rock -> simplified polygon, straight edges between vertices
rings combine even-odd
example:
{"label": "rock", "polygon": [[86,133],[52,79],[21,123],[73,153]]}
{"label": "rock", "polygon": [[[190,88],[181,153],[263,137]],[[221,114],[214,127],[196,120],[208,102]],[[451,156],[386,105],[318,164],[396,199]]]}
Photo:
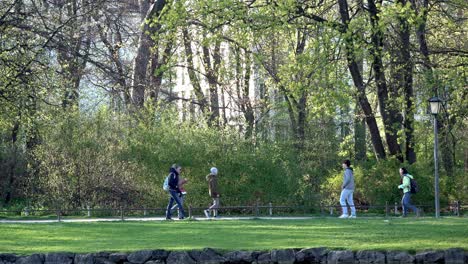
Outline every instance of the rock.
{"label": "rock", "polygon": [[16,261],[17,257],[16,255],[12,254],[4,253],[6,254],[0,254],[0,261],[6,263],[14,263]]}
{"label": "rock", "polygon": [[95,258],[95,263],[93,264],[116,264],[116,263],[106,258],[102,258],[98,257],[99,258]]}
{"label": "rock", "polygon": [[153,250],[143,250],[141,251],[139,251],[129,254],[127,258],[130,263],[141,264],[142,264],[152,259]]}
{"label": "rock", "polygon": [[100,252],[96,253],[92,253],[92,255],[96,258],[104,258],[109,259],[110,253],[106,252]]}
{"label": "rock", "polygon": [[414,263],[415,258],[411,255],[406,252],[394,251],[388,251],[387,254],[387,263],[390,264],[401,264]]}
{"label": "rock", "polygon": [[165,250],[153,250],[152,253],[151,260],[157,260],[165,262],[167,258],[169,254],[169,252]]}
{"label": "rock", "polygon": [[229,252],[224,255],[224,257],[228,263],[236,264],[237,263],[252,263],[255,259],[253,252],[247,251],[232,251],[234,252]]}
{"label": "rock", "polygon": [[72,264],[75,255],[72,253],[49,253],[45,254],[45,259],[44,263],[47,264]]}
{"label": "rock", "polygon": [[295,251],[292,249],[285,249],[283,250],[272,250],[271,253],[271,261],[275,263],[282,264],[294,264],[296,260],[295,255]]}
{"label": "rock", "polygon": [[260,253],[257,257],[257,260],[252,263],[256,264],[268,264],[273,263],[271,259],[271,253],[269,252],[262,252],[264,253]]}
{"label": "rock", "polygon": [[194,251],[190,252],[190,256],[198,263],[215,264],[223,263],[227,260],[214,250],[210,248],[206,248],[201,251]]}
{"label": "rock", "polygon": [[0,254],[0,264],[158,264],[162,263],[166,264],[195,264],[199,263],[208,264],[301,264],[309,263],[330,264],[344,264],[348,263],[371,264],[399,264],[420,263],[424,264],[429,263],[444,263],[457,264],[468,263],[468,252],[462,248],[453,248],[442,251],[430,251],[418,253],[414,256],[406,252],[398,251],[389,251],[385,252],[364,250],[355,253],[348,250],[343,250],[329,251],[325,248],[309,248],[298,251],[294,249],[289,249],[266,251],[233,251],[222,255],[214,249],[206,248],[202,250],[198,250],[177,252],[171,252],[163,250],[144,250],[135,252],[128,255],[127,253],[112,253],[103,252],[86,254],[60,253],[35,254],[28,256],[17,256],[13,254]]}
{"label": "rock", "polygon": [[445,263],[456,264],[462,264],[466,263],[465,260],[465,253],[467,253],[463,249],[459,248],[451,248],[453,249],[449,249],[445,250],[444,255]]}
{"label": "rock", "polygon": [[33,255],[17,258],[15,263],[18,264],[43,264],[44,262],[44,255],[40,254],[33,254]]}
{"label": "rock", "polygon": [[108,256],[109,260],[113,262],[119,264],[123,264],[126,260],[127,262],[127,254],[123,253],[113,253]]}
{"label": "rock", "polygon": [[94,258],[93,254],[76,254],[74,258],[74,264],[94,264]]}
{"label": "rock", "polygon": [[190,256],[188,252],[183,251],[181,252],[173,252],[169,253],[169,254],[166,261],[167,264],[196,264],[197,262]]}
{"label": "rock", "polygon": [[386,257],[384,253],[376,251],[370,251],[364,250],[366,251],[358,251],[356,254],[356,262],[366,264],[375,264],[373,263],[385,264],[386,260]]}
{"label": "rock", "polygon": [[352,251],[346,250],[344,251],[331,251],[328,253],[327,262],[327,263],[332,264],[347,264],[354,263],[354,254]]}
{"label": "rock", "polygon": [[327,249],[322,247],[323,248],[313,248],[303,249],[301,250],[296,253],[296,262],[299,263],[326,263],[327,259]]}
{"label": "rock", "polygon": [[427,252],[423,252],[415,255],[416,264],[417,263],[444,263],[444,252],[442,251],[431,251]]}

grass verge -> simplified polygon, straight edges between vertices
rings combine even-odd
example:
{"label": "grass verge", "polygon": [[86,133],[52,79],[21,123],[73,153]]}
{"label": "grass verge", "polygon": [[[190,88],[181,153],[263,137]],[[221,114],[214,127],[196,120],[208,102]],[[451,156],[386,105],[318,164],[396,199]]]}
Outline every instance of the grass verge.
{"label": "grass verge", "polygon": [[0,252],[5,253],[26,254],[52,252],[73,252],[78,253],[106,251],[111,252],[126,252],[147,249],[185,250],[209,247],[224,251],[239,250],[263,250],[291,248],[325,247],[333,249],[368,250],[405,250],[411,252],[417,252],[430,249],[439,250],[456,247],[468,250],[468,218],[450,218],[436,219],[432,218],[410,219],[352,219],[319,218],[308,220],[253,220],[207,221],[141,222],[131,221],[125,222],[63,223],[31,224],[0,224]]}

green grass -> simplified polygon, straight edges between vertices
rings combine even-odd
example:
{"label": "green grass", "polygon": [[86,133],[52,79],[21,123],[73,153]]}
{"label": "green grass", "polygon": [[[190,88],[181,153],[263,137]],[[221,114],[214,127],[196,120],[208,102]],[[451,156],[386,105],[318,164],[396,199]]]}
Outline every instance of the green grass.
{"label": "green grass", "polygon": [[226,221],[186,221],[164,222],[111,222],[77,223],[25,224],[0,224],[0,252],[6,253],[25,254],[40,252],[73,252],[77,253],[107,251],[112,252],[125,252],[148,249],[187,250],[209,247],[221,250],[261,250],[291,248],[326,247],[333,249],[370,250],[406,250],[412,252],[433,249],[444,249],[456,247],[468,249],[468,218],[446,218],[437,220],[432,218],[412,219],[392,219],[387,222],[382,219],[358,219],[354,220],[329,218],[319,218],[308,220],[248,220]]}

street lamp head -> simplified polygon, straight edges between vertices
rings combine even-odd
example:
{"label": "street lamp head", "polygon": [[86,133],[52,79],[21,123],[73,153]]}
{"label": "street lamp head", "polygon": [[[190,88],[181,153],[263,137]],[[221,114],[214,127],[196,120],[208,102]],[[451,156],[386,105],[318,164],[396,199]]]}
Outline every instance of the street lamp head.
{"label": "street lamp head", "polygon": [[430,106],[431,112],[433,115],[437,115],[439,112],[441,108],[442,104],[442,100],[440,98],[436,97],[433,97],[429,99]]}

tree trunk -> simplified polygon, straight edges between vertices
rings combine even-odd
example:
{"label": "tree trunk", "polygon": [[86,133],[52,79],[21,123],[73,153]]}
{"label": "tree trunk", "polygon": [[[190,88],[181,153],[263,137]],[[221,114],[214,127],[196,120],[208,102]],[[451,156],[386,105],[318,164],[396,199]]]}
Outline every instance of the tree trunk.
{"label": "tree trunk", "polygon": [[398,127],[402,120],[401,115],[395,110],[397,106],[390,104],[388,91],[382,58],[383,42],[383,33],[379,28],[379,18],[380,12],[375,4],[374,0],[368,0],[368,9],[372,26],[372,45],[370,51],[373,61],[372,65],[374,72],[374,77],[376,84],[380,112],[383,120],[385,131],[385,136],[390,155],[395,156],[401,161],[403,161],[397,135]]}
{"label": "tree trunk", "polygon": [[[426,26],[429,7],[429,0],[422,0],[422,6],[420,9],[415,0],[411,0],[411,5],[416,14],[420,17],[419,22],[416,28],[416,34],[419,45],[419,49],[422,55],[426,83],[432,91],[435,96],[439,96],[440,94],[438,88],[440,85],[434,74],[433,68],[434,66],[430,58],[430,53],[427,42],[426,33]],[[439,130],[441,137],[441,148],[443,164],[445,170],[448,176],[453,176],[453,169],[455,165],[454,152],[454,140],[450,134],[450,129],[451,125],[450,122],[451,118],[448,113],[440,113],[439,116],[438,122],[440,130]],[[444,116],[447,118],[440,118]]]}
{"label": "tree trunk", "polygon": [[355,157],[356,161],[362,161],[366,160],[367,155],[366,152],[366,134],[365,119],[362,114],[362,109],[360,109],[359,105],[356,105],[355,109],[354,120],[354,145]]}
{"label": "tree trunk", "polygon": [[[365,161],[367,158],[366,135],[366,124],[363,112],[358,103],[355,104],[354,111],[354,147],[355,157],[356,161]],[[359,72],[363,72],[364,65],[363,58],[356,62],[358,63],[358,68]],[[359,1],[359,6],[363,6],[362,1]],[[362,12],[362,9],[360,7],[359,12]],[[363,37],[363,34],[360,35]]]}
{"label": "tree trunk", "polygon": [[[66,86],[62,101],[62,107],[66,108],[70,106],[77,106],[79,97],[79,87],[88,60],[90,45],[91,47],[91,30],[90,26],[91,16],[84,16],[81,21],[77,18],[83,17],[83,13],[87,13],[87,9],[92,8],[86,0],[81,7],[79,6],[76,0],[65,7],[69,20],[66,30],[68,30],[61,41],[67,44],[58,49],[58,60],[61,66],[65,76]],[[88,25],[85,31],[81,30],[81,24]]]}
{"label": "tree trunk", "polygon": [[218,72],[220,65],[221,60],[220,51],[220,46],[221,42],[217,42],[213,50],[213,63],[211,62],[211,58],[210,49],[206,45],[202,47],[203,53],[203,60],[205,68],[207,78],[209,86],[210,96],[210,101],[211,113],[209,119],[209,125],[219,126],[219,109],[218,86]]}
{"label": "tree trunk", "polygon": [[[142,22],[143,24],[139,39],[138,48],[133,67],[132,86],[133,89],[132,96],[133,105],[139,108],[144,105],[145,97],[145,91],[147,84],[147,76],[148,66],[150,59],[150,49],[154,43],[151,38],[151,34],[156,34],[159,29],[159,26],[151,27],[146,21],[151,19],[155,16],[158,16],[166,4],[166,0],[156,0],[150,7],[145,1],[141,1],[141,11],[146,14]],[[145,8],[148,7],[145,13]]]}
{"label": "tree trunk", "polygon": [[[368,125],[369,131],[371,138],[372,143],[377,159],[385,159],[386,155],[385,151],[375,117],[366,95],[365,86],[363,82],[362,76],[359,70],[359,66],[355,59],[354,52],[354,42],[352,38],[353,34],[349,34],[345,39],[346,50],[347,54],[348,67],[350,71],[354,84],[358,91],[357,96],[357,100],[363,111],[364,112],[366,124]],[[338,0],[341,19],[346,32],[348,29],[348,25],[350,21],[348,6],[347,0]]]}
{"label": "tree trunk", "polygon": [[[414,129],[413,125],[414,121],[414,112],[413,99],[414,95],[413,86],[413,62],[410,51],[411,46],[410,43],[410,30],[407,18],[405,17],[399,17],[400,27],[399,37],[401,42],[401,49],[397,52],[399,60],[397,67],[398,76],[397,83],[403,88],[405,101],[404,118],[405,144],[405,157],[409,164],[416,162],[416,154],[414,148]],[[406,5],[407,0],[398,0],[397,3],[401,4],[402,7]]]}
{"label": "tree trunk", "polygon": [[255,120],[254,113],[250,99],[249,87],[249,82],[251,74],[251,67],[252,63],[250,55],[246,52],[242,50],[237,46],[234,51],[236,60],[236,88],[238,100],[239,107],[243,114],[246,121],[247,127],[245,133],[245,138],[249,138],[253,135],[254,124]]}
{"label": "tree trunk", "polygon": [[166,65],[170,57],[173,45],[172,43],[167,43],[167,45],[162,52],[162,56],[159,55],[160,51],[156,49],[151,59],[150,70],[150,80],[149,84],[150,90],[149,96],[152,103],[157,103],[158,97],[160,91],[163,78],[164,72],[161,68],[161,66]]}
{"label": "tree trunk", "polygon": [[12,155],[11,155],[7,173],[7,179],[6,184],[3,189],[4,197],[3,196],[3,201],[5,205],[9,203],[12,200],[15,181],[16,176],[15,173],[17,165],[17,160],[18,150],[16,145],[17,143],[17,139],[19,131],[19,121],[17,120],[14,124],[11,134],[11,142],[10,140],[12,151]]}
{"label": "tree trunk", "polygon": [[194,93],[199,105],[201,111],[204,116],[207,111],[207,100],[200,85],[200,81],[195,70],[193,59],[192,41],[189,32],[187,28],[183,28],[183,39],[185,51],[185,56],[187,65],[187,69],[190,81],[193,88]]}
{"label": "tree trunk", "polygon": [[[127,84],[127,78],[125,69],[124,64],[120,55],[121,45],[123,42],[122,38],[122,34],[119,29],[117,29],[115,42],[111,44],[111,37],[106,36],[105,30],[101,24],[99,24],[99,16],[95,15],[94,18],[97,23],[97,26],[101,42],[105,45],[109,53],[111,61],[114,65],[116,73],[110,75],[114,78],[116,83],[120,86],[120,89],[112,90],[111,98],[111,102],[112,107],[116,109],[120,109],[121,93],[123,94],[123,100],[125,105],[131,104],[130,93],[129,88]],[[109,20],[106,25],[109,30],[112,26]]]}
{"label": "tree trunk", "polygon": [[245,71],[243,89],[243,96],[246,107],[245,108],[245,115],[244,115],[247,123],[246,138],[250,138],[253,134],[254,127],[255,121],[254,111],[250,99],[250,92],[249,94],[250,86],[250,80],[251,74],[252,68],[251,70],[252,64],[251,55],[246,52],[244,52],[244,56],[246,57],[245,67]]}

